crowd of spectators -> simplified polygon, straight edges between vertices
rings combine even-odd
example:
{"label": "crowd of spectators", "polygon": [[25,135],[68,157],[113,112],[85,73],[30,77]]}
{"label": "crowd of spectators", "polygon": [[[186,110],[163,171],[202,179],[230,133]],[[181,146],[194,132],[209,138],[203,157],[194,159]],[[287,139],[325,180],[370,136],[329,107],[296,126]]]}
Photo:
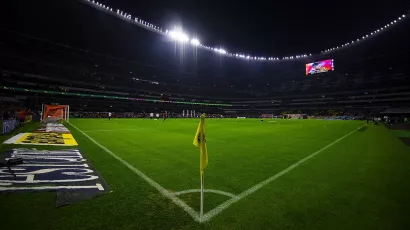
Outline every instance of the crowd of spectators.
{"label": "crowd of spectators", "polygon": [[[151,118],[151,112],[111,112],[111,118]],[[92,112],[72,111],[74,112],[70,112],[70,117],[73,118],[108,118],[109,114],[109,112]],[[166,112],[166,117],[169,118],[181,118],[200,117],[201,113],[197,113],[193,116],[187,116],[182,113],[168,112]],[[223,118],[227,116],[220,114],[207,114],[208,119],[209,118]],[[162,118],[165,112],[161,112],[163,113],[152,113],[153,117],[156,118],[158,114],[158,118]]]}
{"label": "crowd of spectators", "polygon": [[14,119],[18,117],[18,113],[20,110],[20,106],[19,108],[18,104],[5,101],[1,101],[0,104],[0,115],[2,120],[5,120]]}

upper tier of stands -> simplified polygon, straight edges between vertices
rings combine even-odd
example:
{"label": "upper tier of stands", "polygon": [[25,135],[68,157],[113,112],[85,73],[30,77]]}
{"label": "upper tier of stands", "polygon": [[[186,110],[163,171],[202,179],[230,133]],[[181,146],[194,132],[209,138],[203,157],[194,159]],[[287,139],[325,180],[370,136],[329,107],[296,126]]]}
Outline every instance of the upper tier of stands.
{"label": "upper tier of stands", "polygon": [[[331,54],[313,56],[303,60],[297,60],[274,62],[259,62],[233,59],[202,50],[196,50],[191,46],[181,46],[159,35],[128,24],[114,17],[110,17],[74,1],[62,1],[58,11],[47,10],[50,20],[33,17],[36,13],[45,13],[44,3],[35,4],[29,9],[21,9],[20,14],[30,19],[21,24],[13,24],[1,28],[0,47],[1,51],[0,56],[1,86],[22,88],[28,90],[24,92],[4,91],[4,94],[32,95],[29,90],[36,89],[52,91],[152,99],[172,100],[176,101],[233,104],[231,110],[237,108],[272,109],[273,104],[278,107],[323,106],[367,105],[371,102],[380,106],[406,105],[410,82],[410,42],[410,19],[376,37]],[[305,63],[330,58],[335,60],[335,72],[305,76]],[[36,92],[37,96],[47,101],[50,95]],[[71,98],[75,103],[75,97],[59,95],[58,100]],[[68,29],[78,32],[66,35],[62,32]],[[133,101],[124,102],[123,110]],[[102,105],[108,99],[100,99]],[[72,12],[76,12],[76,17],[72,18]],[[89,97],[87,100],[99,101]]]}

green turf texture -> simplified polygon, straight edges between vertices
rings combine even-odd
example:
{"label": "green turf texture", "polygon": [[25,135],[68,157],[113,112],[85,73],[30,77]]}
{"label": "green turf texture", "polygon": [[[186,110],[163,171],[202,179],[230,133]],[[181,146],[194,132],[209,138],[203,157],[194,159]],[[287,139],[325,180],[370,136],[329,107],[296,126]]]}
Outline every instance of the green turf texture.
{"label": "green turf texture", "polygon": [[397,137],[410,138],[410,131],[406,130],[391,130]]}
{"label": "green turf texture", "polygon": [[[202,224],[197,223],[186,213],[145,181],[104,151],[75,129],[69,126],[81,149],[110,186],[112,192],[107,195],[60,208],[55,208],[55,192],[0,194],[1,229],[301,229],[410,229],[410,149],[383,126],[367,125],[281,177],[252,194],[238,201],[210,220]],[[277,123],[262,122],[256,119],[239,120],[235,119],[207,119],[207,139],[209,163],[205,173],[205,188],[238,194],[259,183],[361,126],[366,122],[354,121],[298,120],[276,120]],[[178,191],[200,188],[199,151],[191,144],[198,124],[198,119],[169,119],[164,122],[160,120],[128,119],[71,119],[71,123],[130,164],[170,191]],[[225,201],[230,197],[205,193],[205,213]],[[178,196],[195,210],[199,210],[199,193]],[[36,128],[35,122],[18,131],[29,131]],[[4,150],[17,146],[3,144],[0,148]],[[2,136],[0,140],[5,141],[8,136]]]}

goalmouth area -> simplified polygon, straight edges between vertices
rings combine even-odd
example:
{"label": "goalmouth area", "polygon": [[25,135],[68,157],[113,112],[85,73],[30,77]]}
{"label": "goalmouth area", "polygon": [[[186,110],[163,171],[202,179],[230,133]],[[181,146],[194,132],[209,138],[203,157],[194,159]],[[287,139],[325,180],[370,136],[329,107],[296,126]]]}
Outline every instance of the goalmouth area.
{"label": "goalmouth area", "polygon": [[[110,186],[110,193],[78,203],[56,208],[54,202],[56,194],[51,192],[13,193],[0,194],[1,221],[5,229],[224,229],[410,229],[410,182],[410,148],[383,125],[367,125],[365,121],[299,120],[265,119],[262,123],[259,119],[207,119],[207,142],[209,163],[205,173],[205,217],[201,220],[198,215],[200,199],[199,151],[191,144],[198,124],[198,119],[169,119],[165,121],[150,119],[81,119],[71,118],[67,126],[78,143],[81,150]],[[17,131],[28,132],[38,128],[38,123],[32,123]],[[66,149],[71,147],[45,146],[34,146],[38,149]],[[1,144],[2,151],[23,146]],[[1,137],[2,143],[9,135]]]}

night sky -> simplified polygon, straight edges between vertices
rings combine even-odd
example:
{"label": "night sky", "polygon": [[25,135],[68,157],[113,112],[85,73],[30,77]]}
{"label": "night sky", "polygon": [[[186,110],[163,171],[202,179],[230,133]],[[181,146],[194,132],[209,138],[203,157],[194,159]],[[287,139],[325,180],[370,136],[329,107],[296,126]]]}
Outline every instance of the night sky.
{"label": "night sky", "polygon": [[102,2],[113,7],[126,10],[134,16],[140,17],[162,27],[171,28],[173,24],[182,25],[192,35],[197,34],[202,43],[212,46],[220,46],[231,52],[248,52],[253,55],[268,56],[281,56],[305,53],[314,53],[362,36],[366,33],[378,28],[410,10],[410,1],[392,1],[388,0],[372,1],[355,1],[351,0],[343,1],[265,1],[260,0],[250,1],[217,1],[201,0],[191,1],[187,0],[173,1],[162,0],[152,1],[118,0],[106,0]]}
{"label": "night sky", "polygon": [[[187,0],[175,1],[165,0],[147,1],[125,0],[101,0],[100,2],[116,9],[118,8],[132,14],[133,17],[138,17],[164,28],[171,28],[175,25],[182,25],[191,37],[196,34],[203,44],[215,47],[219,46],[230,52],[236,53],[241,52],[248,54],[262,56],[282,56],[309,53],[317,53],[323,50],[357,38],[376,29],[410,10],[410,1],[393,1],[389,0],[371,1],[267,1],[208,1],[201,0],[191,1]],[[29,1],[17,0],[8,2],[11,8],[2,16],[1,25],[12,24],[18,20],[20,24],[12,29],[23,30],[21,24],[33,17],[41,17],[41,13],[27,13],[31,7],[20,3]],[[40,0],[29,4],[47,4],[47,0]],[[44,10],[59,11],[54,6]],[[76,7],[91,7],[85,4],[77,4]],[[47,37],[47,33],[35,35]],[[107,14],[103,17],[114,18]],[[91,18],[97,15],[90,15]]]}

